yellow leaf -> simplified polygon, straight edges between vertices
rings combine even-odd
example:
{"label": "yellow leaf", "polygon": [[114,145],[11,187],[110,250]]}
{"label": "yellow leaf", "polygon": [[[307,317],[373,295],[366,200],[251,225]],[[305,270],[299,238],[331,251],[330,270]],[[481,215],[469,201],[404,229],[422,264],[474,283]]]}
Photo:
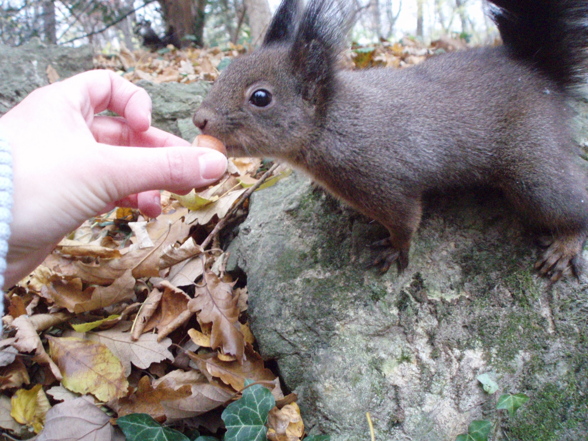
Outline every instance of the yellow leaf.
{"label": "yellow leaf", "polygon": [[192,190],[191,192],[186,195],[178,195],[174,194],[174,197],[185,207],[191,210],[198,210],[219,199],[218,196],[215,196],[210,199],[203,198],[194,191],[196,190]]}
{"label": "yellow leaf", "polygon": [[209,348],[211,347],[210,336],[206,335],[199,331],[195,329],[190,329],[189,331],[188,329],[188,334],[193,342],[197,345],[201,347],[205,347]]}
{"label": "yellow leaf", "polygon": [[124,374],[124,368],[119,360],[105,345],[92,341],[76,338],[58,338],[48,336],[51,356],[59,368],[63,377],[62,385],[71,391],[83,394],[91,393],[100,400],[104,402],[127,395],[128,383]]}
{"label": "yellow leaf", "polygon": [[71,324],[72,328],[76,331],[82,333],[88,332],[94,329],[100,327],[104,323],[110,321],[115,320],[121,316],[119,315],[110,315],[109,317],[99,320],[91,322],[79,324]]}
{"label": "yellow leaf", "polygon": [[12,398],[11,401],[12,408],[11,415],[18,423],[32,427],[36,433],[40,433],[43,428],[46,413],[51,407],[47,398],[42,388],[42,385],[38,384],[29,390],[23,389],[18,390]]}

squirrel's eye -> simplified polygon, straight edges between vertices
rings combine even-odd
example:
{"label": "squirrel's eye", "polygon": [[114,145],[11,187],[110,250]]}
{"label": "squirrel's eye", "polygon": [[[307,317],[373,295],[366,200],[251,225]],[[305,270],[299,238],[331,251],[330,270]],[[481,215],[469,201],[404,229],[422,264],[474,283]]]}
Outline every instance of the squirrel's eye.
{"label": "squirrel's eye", "polygon": [[250,103],[257,107],[267,107],[272,101],[272,94],[268,91],[264,89],[259,89],[254,91],[249,99]]}

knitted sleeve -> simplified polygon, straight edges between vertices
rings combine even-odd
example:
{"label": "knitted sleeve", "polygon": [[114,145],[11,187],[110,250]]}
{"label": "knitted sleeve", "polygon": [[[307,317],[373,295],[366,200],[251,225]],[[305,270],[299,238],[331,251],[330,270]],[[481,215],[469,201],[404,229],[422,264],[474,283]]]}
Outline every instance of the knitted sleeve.
{"label": "knitted sleeve", "polygon": [[[10,225],[12,218],[13,188],[12,153],[9,144],[0,132],[0,292],[4,285],[4,275],[6,268],[6,257],[8,249],[8,240],[10,236]],[[4,316],[3,300],[4,299],[0,298],[0,317]],[[0,330],[1,328],[1,320],[0,322]]]}

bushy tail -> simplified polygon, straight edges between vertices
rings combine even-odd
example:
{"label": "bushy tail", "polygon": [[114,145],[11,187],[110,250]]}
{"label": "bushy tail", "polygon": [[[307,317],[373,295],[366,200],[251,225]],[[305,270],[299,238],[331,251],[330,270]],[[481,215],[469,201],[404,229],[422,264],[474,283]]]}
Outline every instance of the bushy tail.
{"label": "bushy tail", "polygon": [[548,75],[554,81],[564,87],[570,89],[586,83],[588,72],[588,0],[488,0],[495,7],[491,8],[491,14],[499,30],[505,46],[510,49],[515,58],[525,60]]}

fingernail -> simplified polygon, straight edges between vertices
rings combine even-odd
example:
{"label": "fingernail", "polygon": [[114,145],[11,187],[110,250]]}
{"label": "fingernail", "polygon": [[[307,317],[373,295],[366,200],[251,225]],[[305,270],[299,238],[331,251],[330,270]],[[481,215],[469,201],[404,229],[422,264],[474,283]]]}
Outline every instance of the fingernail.
{"label": "fingernail", "polygon": [[216,151],[212,151],[207,153],[200,157],[200,165],[201,177],[204,179],[217,179],[221,177],[226,170],[227,166],[227,161],[226,157],[222,154]]}

